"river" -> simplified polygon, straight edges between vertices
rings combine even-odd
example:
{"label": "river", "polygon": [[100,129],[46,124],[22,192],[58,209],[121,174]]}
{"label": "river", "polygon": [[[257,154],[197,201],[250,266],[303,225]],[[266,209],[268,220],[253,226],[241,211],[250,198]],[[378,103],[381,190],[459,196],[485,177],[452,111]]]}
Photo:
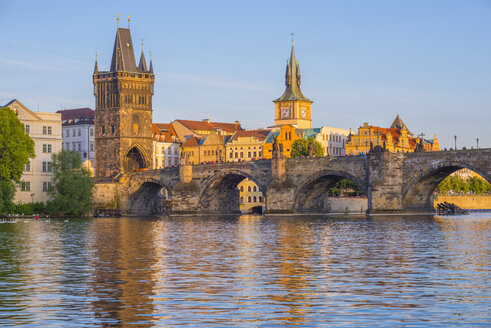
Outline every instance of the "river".
{"label": "river", "polygon": [[395,216],[357,217],[297,216],[209,216],[158,218],[108,218],[34,220],[17,219],[17,223],[0,223],[0,327],[174,327],[183,326],[206,327],[323,327],[450,327],[489,326],[491,297],[490,262],[491,213],[479,213],[466,216],[442,217]]}

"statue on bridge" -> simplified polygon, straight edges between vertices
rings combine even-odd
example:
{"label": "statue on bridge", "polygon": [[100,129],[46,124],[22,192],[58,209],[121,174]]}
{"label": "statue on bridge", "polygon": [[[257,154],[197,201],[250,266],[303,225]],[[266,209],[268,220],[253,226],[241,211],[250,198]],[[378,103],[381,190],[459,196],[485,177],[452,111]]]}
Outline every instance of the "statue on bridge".
{"label": "statue on bridge", "polygon": [[187,152],[183,151],[180,152],[179,165],[187,165],[188,163],[189,157]]}
{"label": "statue on bridge", "polygon": [[272,145],[272,157],[273,159],[277,159],[284,158],[283,148],[283,144],[278,142],[279,141],[275,138]]}
{"label": "statue on bridge", "polygon": [[310,141],[309,139],[308,148],[308,157],[315,157],[315,155],[316,155],[314,142],[310,142]]}

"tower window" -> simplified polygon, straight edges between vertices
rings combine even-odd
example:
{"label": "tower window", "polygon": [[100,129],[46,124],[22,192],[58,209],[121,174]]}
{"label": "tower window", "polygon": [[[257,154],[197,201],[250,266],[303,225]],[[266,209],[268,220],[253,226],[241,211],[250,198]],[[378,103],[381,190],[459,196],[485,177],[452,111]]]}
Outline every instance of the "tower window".
{"label": "tower window", "polygon": [[103,125],[101,128],[101,133],[104,134],[105,134],[105,128]]}
{"label": "tower window", "polygon": [[116,133],[115,132],[115,128],[114,125],[111,126],[112,134]]}

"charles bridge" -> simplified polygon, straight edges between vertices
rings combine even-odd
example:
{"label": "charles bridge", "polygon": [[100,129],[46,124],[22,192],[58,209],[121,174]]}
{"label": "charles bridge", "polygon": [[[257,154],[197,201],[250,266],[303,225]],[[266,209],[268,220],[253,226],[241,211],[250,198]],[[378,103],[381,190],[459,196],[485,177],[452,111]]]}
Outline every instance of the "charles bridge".
{"label": "charles bridge", "polygon": [[448,175],[462,168],[468,168],[491,182],[491,149],[472,149],[431,152],[395,153],[374,151],[364,156],[354,156],[310,158],[278,158],[246,162],[234,162],[194,165],[183,165],[173,168],[135,172],[123,176],[116,181],[96,183],[95,202],[101,206],[116,205],[123,209],[123,213],[146,214],[167,210],[172,213],[232,213],[239,211],[239,196],[238,183],[246,177],[255,182],[265,197],[266,213],[326,212],[326,193],[335,183],[344,178],[352,180],[363,190],[368,199],[368,213],[387,212],[433,212],[432,196],[435,188]]}

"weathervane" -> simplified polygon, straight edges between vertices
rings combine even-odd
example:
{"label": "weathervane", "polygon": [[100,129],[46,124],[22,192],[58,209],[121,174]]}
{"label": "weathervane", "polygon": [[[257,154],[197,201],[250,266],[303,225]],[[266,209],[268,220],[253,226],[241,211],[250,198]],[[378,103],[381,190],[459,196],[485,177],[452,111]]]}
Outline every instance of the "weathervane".
{"label": "weathervane", "polygon": [[117,14],[117,28],[119,28],[119,14]]}
{"label": "weathervane", "polygon": [[294,34],[292,31],[291,35],[292,47],[294,43]]}

